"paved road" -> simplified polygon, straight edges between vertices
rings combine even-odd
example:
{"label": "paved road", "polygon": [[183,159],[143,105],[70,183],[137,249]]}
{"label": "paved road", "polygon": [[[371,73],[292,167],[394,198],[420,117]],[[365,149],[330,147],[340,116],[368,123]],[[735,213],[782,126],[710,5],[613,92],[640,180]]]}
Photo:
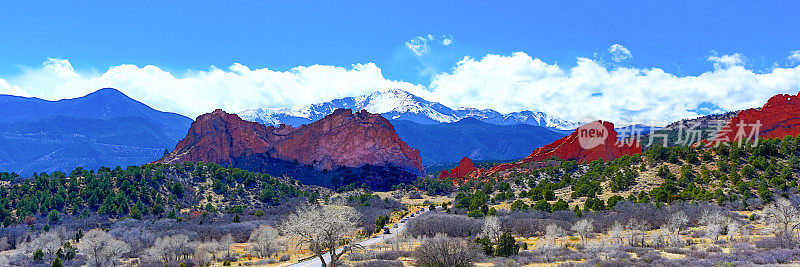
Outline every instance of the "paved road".
{"label": "paved road", "polygon": [[[429,210],[425,209],[419,214],[415,215],[415,217],[405,217],[407,218],[405,223],[398,223],[396,228],[391,228],[390,234],[382,234],[378,236],[365,240],[356,243],[362,246],[368,246],[382,242],[386,239],[396,236],[404,230],[406,226],[406,224],[420,215],[428,211]],[[290,265],[292,267],[321,267],[322,265],[319,257],[313,257],[315,258],[301,262]],[[323,255],[324,260],[325,258],[326,263],[330,263],[330,255],[331,254],[327,253]],[[342,248],[340,248],[335,251],[338,253],[342,251]]]}

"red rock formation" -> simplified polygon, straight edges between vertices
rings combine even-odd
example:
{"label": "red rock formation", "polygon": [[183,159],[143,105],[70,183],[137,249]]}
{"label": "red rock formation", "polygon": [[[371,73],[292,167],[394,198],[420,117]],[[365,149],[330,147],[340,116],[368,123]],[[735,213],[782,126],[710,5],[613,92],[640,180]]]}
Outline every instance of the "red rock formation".
{"label": "red rock formation", "polygon": [[439,177],[440,179],[449,178],[461,178],[473,172],[478,170],[478,168],[474,167],[472,160],[465,156],[459,163],[459,165],[453,168],[451,171],[443,170],[440,172]]}
{"label": "red rock formation", "polygon": [[602,159],[607,161],[615,159],[623,155],[630,154],[638,154],[642,153],[640,145],[635,141],[628,143],[619,143],[613,123],[601,121],[595,121],[582,126],[569,135],[562,138],[552,143],[536,149],[527,157],[518,162],[497,165],[490,169],[488,173],[494,173],[520,166],[521,164],[544,160],[555,157],[565,160],[576,160],[580,163],[590,162],[598,159]]}
{"label": "red rock formation", "polygon": [[301,127],[291,133],[290,137],[275,145],[277,158],[296,160],[305,165],[312,165],[329,170],[339,166],[352,167],[359,167],[365,165],[383,166],[388,164],[409,169],[423,170],[419,151],[411,148],[397,136],[393,127],[385,118],[378,114],[371,114],[363,110],[354,114],[350,110],[340,109],[318,121]]}
{"label": "red rock formation", "polygon": [[212,162],[223,165],[246,166],[258,165],[248,161],[263,159],[277,159],[315,166],[319,169],[330,170],[341,167],[384,166],[389,165],[402,168],[420,174],[424,173],[419,151],[411,148],[397,136],[390,122],[379,115],[361,111],[353,114],[351,110],[340,109],[316,122],[296,128],[284,125],[277,128],[241,120],[237,115],[225,113],[221,110],[199,116],[192,125],[186,137],[176,146],[175,150],[156,162],[165,163],[180,163],[188,161]]}
{"label": "red rock formation", "polygon": [[762,108],[742,110],[725,125],[718,133],[712,141],[705,144],[712,144],[736,141],[740,141],[744,139],[748,139],[752,140],[756,137],[769,139],[776,138],[782,138],[786,136],[798,136],[800,133],[800,96],[784,94],[772,96]]}
{"label": "red rock formation", "polygon": [[211,113],[201,115],[192,124],[186,137],[177,144],[175,150],[156,162],[169,164],[189,161],[194,162],[211,162],[225,165],[231,163],[232,158],[242,157],[246,154],[258,154],[267,152],[278,137],[274,135],[263,125],[253,122],[242,121],[236,114],[230,114],[218,109]]}

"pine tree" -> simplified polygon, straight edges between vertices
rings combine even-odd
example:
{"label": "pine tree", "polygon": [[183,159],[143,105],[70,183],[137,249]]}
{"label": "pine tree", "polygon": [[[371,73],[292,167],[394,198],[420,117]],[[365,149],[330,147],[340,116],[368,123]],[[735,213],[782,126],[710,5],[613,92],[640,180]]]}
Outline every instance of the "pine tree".
{"label": "pine tree", "polygon": [[498,241],[497,246],[495,252],[495,256],[501,257],[505,257],[513,255],[517,255],[519,250],[520,246],[516,244],[516,242],[512,235],[508,232],[504,232]]}

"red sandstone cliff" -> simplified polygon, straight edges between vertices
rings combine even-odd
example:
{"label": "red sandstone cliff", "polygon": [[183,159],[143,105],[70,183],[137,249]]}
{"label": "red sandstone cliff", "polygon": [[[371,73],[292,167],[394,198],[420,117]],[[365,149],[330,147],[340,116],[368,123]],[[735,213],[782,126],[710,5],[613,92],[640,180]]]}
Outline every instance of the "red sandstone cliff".
{"label": "red sandstone cliff", "polygon": [[289,137],[275,145],[277,158],[296,160],[305,165],[313,165],[323,169],[332,169],[339,166],[352,167],[359,167],[365,165],[383,166],[388,164],[409,169],[423,170],[419,151],[411,148],[396,135],[393,125],[379,114],[371,114],[363,110],[353,114],[350,110],[340,109],[318,121],[301,127],[291,133]]}
{"label": "red sandstone cliff", "polygon": [[[397,136],[392,125],[380,115],[361,111],[354,114],[351,110],[340,109],[316,122],[296,128],[289,126],[269,127],[253,122],[242,121],[236,114],[229,114],[221,110],[199,116],[192,125],[186,137],[176,146],[175,150],[156,162],[165,163],[179,163],[189,161],[211,162],[223,165],[231,165],[235,162],[245,165],[251,164],[240,162],[261,158],[272,158],[289,161],[295,161],[304,165],[311,165],[319,169],[330,170],[340,167],[385,166],[390,165],[423,174],[424,172],[418,150],[411,148]],[[254,155],[261,157],[250,157]]]}
{"label": "red sandstone cliff", "polygon": [[745,139],[752,139],[756,137],[768,139],[775,138],[781,138],[789,135],[796,136],[800,133],[800,97],[795,95],[781,94],[771,97],[762,108],[742,110],[734,117],[720,130],[710,144],[737,141]]}
{"label": "red sandstone cliff", "polygon": [[160,163],[180,163],[188,161],[197,162],[211,162],[225,165],[231,163],[231,159],[243,156],[247,154],[258,154],[267,152],[278,138],[263,125],[253,122],[242,121],[236,114],[230,114],[218,109],[213,112],[199,116],[192,124],[185,138],[178,143],[173,151],[158,161]]}
{"label": "red sandstone cliff", "polygon": [[612,160],[627,154],[641,154],[642,150],[638,142],[622,143],[618,141],[616,132],[613,123],[602,121],[594,121],[580,127],[570,134],[552,143],[536,149],[527,157],[518,162],[498,165],[490,169],[488,173],[494,173],[516,167],[522,164],[531,162],[544,160],[555,157],[565,160],[575,160],[581,163],[590,162],[599,159],[607,160]]}

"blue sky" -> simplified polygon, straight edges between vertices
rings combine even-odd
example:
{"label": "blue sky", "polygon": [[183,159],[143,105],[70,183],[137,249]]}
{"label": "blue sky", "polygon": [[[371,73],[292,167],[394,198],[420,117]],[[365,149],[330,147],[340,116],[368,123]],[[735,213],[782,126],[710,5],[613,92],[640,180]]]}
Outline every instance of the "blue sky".
{"label": "blue sky", "polygon": [[9,1],[3,3],[0,19],[4,38],[0,39],[0,74],[19,72],[18,65],[36,66],[48,58],[68,58],[76,68],[104,69],[117,64],[157,65],[169,70],[200,69],[213,65],[226,66],[238,62],[248,66],[284,70],[295,66],[317,64],[347,66],[356,63],[374,62],[383,69],[388,78],[422,82],[413,70],[416,62],[404,48],[404,43],[415,36],[431,34],[453,36],[453,46],[437,55],[444,71],[465,55],[477,57],[490,53],[506,54],[522,51],[550,63],[574,64],[574,57],[589,57],[617,42],[636,53],[629,64],[642,67],[658,67],[675,74],[696,74],[710,68],[706,58],[711,53],[741,53],[747,55],[755,69],[764,69],[783,59],[800,44],[800,1],[785,1],[762,5],[755,1],[480,1],[465,4],[460,1],[403,1],[399,4],[387,4],[374,1],[288,1],[281,3],[274,1],[170,1],[32,1]]}
{"label": "blue sky", "polygon": [[[566,71],[579,65],[579,58],[587,58],[611,71],[617,68],[644,70],[656,68],[676,77],[697,76],[714,71],[717,62],[709,58],[739,54],[736,64],[755,74],[770,73],[776,68],[792,68],[797,65],[791,54],[800,49],[800,1],[780,1],[761,6],[758,1],[406,1],[391,4],[375,1],[80,1],[8,1],[0,4],[0,78],[30,95],[48,97],[46,90],[33,88],[30,71],[42,68],[49,59],[69,60],[69,68],[84,76],[101,75],[116,66],[130,64],[140,67],[152,65],[179,78],[187,73],[207,71],[213,66],[224,69],[236,63],[255,69],[287,71],[299,66],[325,65],[352,69],[355,64],[375,64],[384,79],[423,86],[422,93],[433,92],[432,97],[447,104],[496,107],[507,103],[462,101],[437,93],[433,85],[439,74],[452,72],[467,57],[479,61],[488,55],[511,57],[516,51]],[[428,52],[417,55],[406,45],[417,37],[427,39]],[[631,53],[617,63],[609,50],[612,45],[619,45]],[[517,103],[508,109],[545,109],[535,104]],[[158,107],[195,114],[166,104],[154,103]],[[739,107],[731,104],[712,103],[725,109]],[[322,99],[310,98],[291,105],[299,105]],[[575,111],[561,116],[579,118]],[[785,91],[797,91],[793,83]],[[264,107],[278,104],[266,101]],[[598,92],[587,92],[597,97]]]}

